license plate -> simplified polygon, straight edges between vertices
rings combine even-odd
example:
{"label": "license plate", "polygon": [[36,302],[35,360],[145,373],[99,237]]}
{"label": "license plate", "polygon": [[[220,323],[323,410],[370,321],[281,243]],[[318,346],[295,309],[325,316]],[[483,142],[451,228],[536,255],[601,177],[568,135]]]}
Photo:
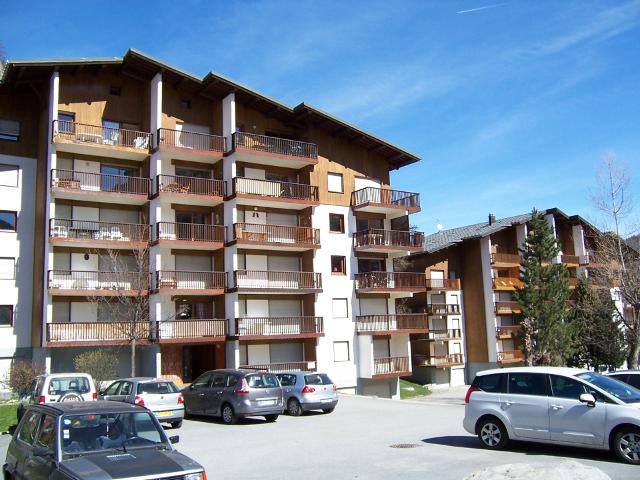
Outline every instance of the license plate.
{"label": "license plate", "polygon": [[275,404],[275,400],[258,400],[258,405],[264,406],[269,405],[273,405]]}
{"label": "license plate", "polygon": [[158,411],[157,413],[156,411],[156,416],[169,416],[173,413],[170,411]]}
{"label": "license plate", "polygon": [[322,398],[321,403],[329,403],[333,400],[331,399],[323,399]]}

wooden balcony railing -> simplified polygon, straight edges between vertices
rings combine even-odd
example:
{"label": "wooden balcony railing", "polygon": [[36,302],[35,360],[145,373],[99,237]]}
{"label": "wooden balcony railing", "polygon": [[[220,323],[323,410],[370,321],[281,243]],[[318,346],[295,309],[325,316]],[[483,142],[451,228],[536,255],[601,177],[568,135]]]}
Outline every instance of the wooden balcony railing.
{"label": "wooden balcony railing", "polygon": [[197,242],[224,243],[226,236],[226,226],[216,225],[185,223],[159,222],[156,224],[155,241],[188,241]]}
{"label": "wooden balcony railing", "polygon": [[499,338],[511,338],[520,333],[521,331],[521,325],[503,325],[496,327],[496,336]]}
{"label": "wooden balcony railing", "polygon": [[265,180],[240,177],[234,177],[232,185],[233,194],[241,194],[262,196],[296,201],[305,201],[318,202],[318,188],[312,185],[296,183]]}
{"label": "wooden balcony railing", "polygon": [[165,193],[192,195],[197,195],[211,197],[224,197],[226,193],[226,182],[222,180],[192,177],[168,175],[158,175],[156,178],[156,194]]}
{"label": "wooden balcony railing", "polygon": [[226,276],[225,272],[202,271],[170,271],[162,270],[155,273],[155,289],[200,290],[224,290],[226,282]]}
{"label": "wooden balcony railing", "polygon": [[577,265],[581,265],[581,257],[577,255],[563,254],[560,257],[561,263],[566,264]]}
{"label": "wooden balcony railing", "polygon": [[57,138],[68,141],[82,143],[106,145],[133,148],[144,150],[148,150],[151,145],[151,134],[147,132],[115,128],[104,126],[90,125],[71,121],[61,120],[53,120],[53,139]]}
{"label": "wooden balcony railing", "polygon": [[578,284],[578,278],[574,277],[569,277],[568,280],[568,284],[570,288],[576,288]]}
{"label": "wooden balcony railing", "polygon": [[426,332],[428,329],[428,317],[424,314],[390,314],[386,315],[364,315],[356,317],[356,326],[358,332],[384,332],[402,330],[422,330]]}
{"label": "wooden balcony railing", "polygon": [[157,323],[157,333],[159,341],[166,340],[215,337],[220,338],[226,337],[227,332],[227,321],[223,319],[189,319],[187,320],[182,320],[162,321]]}
{"label": "wooden balcony railing", "polygon": [[265,371],[273,373],[287,372],[312,371],[316,371],[316,361],[301,361],[297,362],[272,363],[264,364],[243,365],[239,368],[244,369],[248,369],[252,370]]}
{"label": "wooden balcony railing", "polygon": [[294,245],[303,245],[320,246],[320,230],[314,228],[282,225],[262,224],[240,223],[235,223],[233,232],[234,240],[238,240],[261,243],[272,243]]}
{"label": "wooden balcony railing", "polygon": [[367,229],[369,230],[360,231],[353,234],[354,242],[354,247],[373,247],[377,246],[390,247],[422,248],[424,237],[422,232],[401,231],[377,229]]}
{"label": "wooden balcony railing", "polygon": [[497,253],[491,253],[491,264],[510,264],[519,265],[521,262],[521,258],[519,254]]}
{"label": "wooden balcony railing", "polygon": [[524,353],[520,350],[514,350],[512,351],[505,351],[497,353],[497,358],[498,362],[505,363],[511,363],[520,362],[524,360]]}
{"label": "wooden balcony railing", "polygon": [[497,277],[493,279],[493,288],[496,290],[513,290],[520,289],[524,288],[524,282],[518,278],[512,277]]}
{"label": "wooden balcony railing", "polygon": [[453,315],[460,314],[460,304],[432,304],[427,305],[427,313],[430,315]]}
{"label": "wooden balcony railing", "polygon": [[174,147],[179,148],[184,148],[196,150],[222,153],[226,151],[226,137],[180,130],[176,130],[160,128],[157,133],[157,140],[158,146]]}
{"label": "wooden balcony railing", "polygon": [[54,343],[75,343],[92,342],[119,341],[126,342],[135,335],[139,339],[149,340],[152,336],[152,330],[149,322],[115,322],[86,322],[52,323],[47,323],[47,342]]}
{"label": "wooden balcony railing", "polygon": [[55,188],[67,190],[74,190],[90,192],[102,192],[148,196],[150,191],[150,181],[148,178],[128,176],[105,174],[59,169],[53,169],[51,172],[51,188]]}
{"label": "wooden balcony railing", "polygon": [[383,205],[394,208],[405,208],[409,210],[420,209],[420,199],[418,193],[409,192],[371,187],[366,187],[352,192],[351,203],[352,207],[356,207],[370,203]]}
{"label": "wooden balcony railing", "polygon": [[297,316],[295,317],[253,317],[235,318],[235,324],[236,334],[240,337],[296,336],[297,335],[313,335],[318,336],[323,333],[323,318],[311,316]]}
{"label": "wooden balcony railing", "polygon": [[463,355],[458,353],[459,354],[429,355],[423,355],[417,354],[413,355],[414,366],[421,366],[440,367],[444,368],[456,365],[462,365],[464,362]]}
{"label": "wooden balcony railing", "polygon": [[522,313],[522,306],[518,302],[514,301],[495,301],[495,313],[498,315],[509,315],[515,313]]}
{"label": "wooden balcony railing", "polygon": [[55,218],[50,220],[49,229],[49,238],[65,239],[92,240],[123,243],[130,242],[148,242],[150,237],[150,226],[145,224],[137,224],[106,222],[98,222],[83,220],[77,220],[59,219]]}
{"label": "wooden balcony railing", "polygon": [[409,272],[367,272],[355,274],[356,289],[413,289],[423,289],[425,286],[425,279],[424,274]]}
{"label": "wooden balcony railing", "polygon": [[292,271],[288,272],[276,271],[265,271],[239,270],[233,272],[234,288],[243,289],[261,289],[290,290],[313,289],[322,289],[321,273],[305,272]]}
{"label": "wooden balcony railing", "polygon": [[389,374],[410,372],[410,364],[408,356],[403,356],[399,357],[392,357],[374,358],[373,367],[373,375],[382,375]]}
{"label": "wooden balcony railing", "polygon": [[461,290],[460,279],[431,279],[427,278],[425,281],[426,289],[429,290]]}
{"label": "wooden balcony railing", "polygon": [[48,273],[48,286],[50,289],[71,290],[86,290],[87,292],[110,291],[148,291],[150,284],[150,276],[141,272],[85,271],[55,270],[50,270]]}
{"label": "wooden balcony railing", "polygon": [[428,336],[429,340],[440,341],[444,341],[458,339],[462,338],[462,334],[461,329],[429,329]]}
{"label": "wooden balcony railing", "polygon": [[235,149],[245,149],[258,152],[307,158],[315,160],[318,156],[317,145],[312,143],[262,135],[240,132],[233,133],[233,144]]}

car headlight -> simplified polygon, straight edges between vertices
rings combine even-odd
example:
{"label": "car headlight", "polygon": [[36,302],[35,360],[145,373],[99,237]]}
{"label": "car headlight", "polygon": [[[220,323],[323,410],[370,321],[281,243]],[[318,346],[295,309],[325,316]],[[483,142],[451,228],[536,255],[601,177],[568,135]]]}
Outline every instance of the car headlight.
{"label": "car headlight", "polygon": [[195,473],[187,474],[184,478],[184,480],[206,480],[206,475],[204,475],[204,472],[198,472],[200,473]]}

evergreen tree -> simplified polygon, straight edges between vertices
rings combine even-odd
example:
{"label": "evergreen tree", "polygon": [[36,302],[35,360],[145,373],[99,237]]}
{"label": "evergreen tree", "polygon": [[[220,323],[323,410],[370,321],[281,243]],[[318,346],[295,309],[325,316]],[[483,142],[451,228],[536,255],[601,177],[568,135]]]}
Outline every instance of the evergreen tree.
{"label": "evergreen tree", "polygon": [[520,251],[522,257],[521,264],[521,278],[525,286],[514,293],[514,298],[521,306],[523,310],[522,332],[525,361],[527,365],[564,365],[574,352],[573,334],[567,322],[568,315],[567,302],[570,296],[567,267],[554,261],[560,252],[552,229],[542,214],[534,209],[524,247]]}

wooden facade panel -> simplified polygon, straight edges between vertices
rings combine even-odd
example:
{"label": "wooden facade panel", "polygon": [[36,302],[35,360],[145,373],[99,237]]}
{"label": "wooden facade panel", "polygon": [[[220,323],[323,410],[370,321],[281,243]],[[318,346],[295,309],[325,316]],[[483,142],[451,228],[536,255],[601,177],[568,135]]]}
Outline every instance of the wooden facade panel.
{"label": "wooden facade panel", "polygon": [[[172,85],[164,83],[162,94],[162,128],[176,129],[176,123],[186,123],[210,127],[210,134],[215,135],[222,135],[222,105],[220,101],[215,101],[196,95],[191,94],[180,90]],[[188,107],[183,104],[184,101],[188,102]]]}
{"label": "wooden facade panel", "polygon": [[[468,362],[488,362],[487,333],[485,315],[485,303],[482,273],[480,240],[473,240],[465,243],[462,247],[464,260],[462,274],[464,292],[465,336]],[[491,338],[495,335],[492,331]]]}
{"label": "wooden facade panel", "polygon": [[20,129],[18,141],[0,140],[0,154],[34,158],[38,157],[39,135],[42,129],[39,123],[42,106],[35,94],[2,94],[0,97],[0,119],[20,122]]}

